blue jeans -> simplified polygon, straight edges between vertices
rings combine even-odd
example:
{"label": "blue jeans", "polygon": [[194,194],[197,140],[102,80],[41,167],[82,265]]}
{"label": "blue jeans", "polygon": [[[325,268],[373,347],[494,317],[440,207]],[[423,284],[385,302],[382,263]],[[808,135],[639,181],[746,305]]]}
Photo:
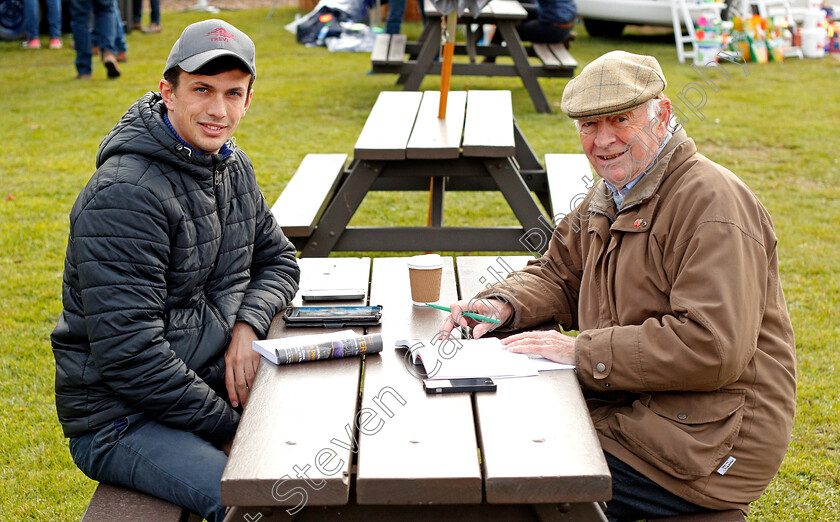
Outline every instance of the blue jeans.
{"label": "blue jeans", "polygon": [[194,434],[172,428],[148,419],[142,414],[135,414],[119,420],[101,429],[70,439],[69,448],[76,465],[91,479],[136,490],[162,498],[201,515],[211,522],[221,522],[225,515],[225,508],[221,505],[220,490],[221,477],[228,457],[212,444]]}
{"label": "blue jeans", "polygon": [[[159,0],[149,0],[151,13],[150,23],[160,24],[160,5]],[[133,24],[140,24],[142,17],[142,8],[143,0],[134,0],[133,5]]]}
{"label": "blue jeans", "polygon": [[[38,20],[39,0],[24,0],[23,4],[24,12],[24,25],[27,41],[38,38],[40,33],[38,25]],[[60,38],[61,34],[61,0],[46,0],[46,5],[48,20],[49,34],[50,38]]]}
{"label": "blue jeans", "polygon": [[389,0],[389,5],[388,16],[386,22],[385,32],[388,34],[399,34],[401,29],[401,25],[404,15],[406,7],[406,0]]}
{"label": "blue jeans", "polygon": [[606,517],[610,522],[633,521],[649,518],[658,518],[707,512],[712,510],[692,503],[671,493],[641,474],[625,463],[608,453],[604,452],[612,478],[612,498],[607,504]]}
{"label": "blue jeans", "polygon": [[[127,46],[125,38],[125,33],[122,18],[117,0],[114,0],[115,8],[114,42],[113,43],[114,51],[117,53],[127,52]],[[94,30],[92,32],[92,38],[93,44],[102,48],[106,47]]]}
{"label": "blue jeans", "polygon": [[116,53],[114,46],[116,13],[114,0],[70,0],[71,25],[76,52],[76,58],[75,63],[78,74],[92,74],[92,48],[90,26],[90,17],[92,11],[94,15],[94,31],[97,35],[101,50]]}

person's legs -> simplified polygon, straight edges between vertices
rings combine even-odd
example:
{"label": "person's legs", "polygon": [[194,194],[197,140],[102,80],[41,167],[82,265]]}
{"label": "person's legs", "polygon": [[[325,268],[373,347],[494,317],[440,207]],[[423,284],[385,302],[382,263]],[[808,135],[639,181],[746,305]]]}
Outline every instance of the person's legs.
{"label": "person's legs", "polygon": [[48,13],[48,19],[49,35],[51,39],[56,39],[60,38],[62,34],[61,27],[62,17],[61,4],[61,0],[46,0],[46,5]]}
{"label": "person's legs", "polygon": [[159,26],[161,21],[160,14],[160,4],[159,0],[150,0],[150,11],[151,9],[150,18],[150,23],[155,24]]}
{"label": "person's legs", "polygon": [[103,482],[133,489],[162,498],[200,514],[210,522],[223,521],[226,509],[221,505],[220,482],[227,458],[223,451],[194,434],[174,429],[147,419],[141,414],[136,414],[97,431],[70,440],[70,451],[77,466],[90,478]]}
{"label": "person's legs", "polygon": [[404,16],[406,4],[406,0],[389,0],[389,10],[386,22],[385,32],[388,34],[399,34],[401,29],[401,24]]}
{"label": "person's legs", "polygon": [[23,0],[24,28],[27,42],[39,38],[38,17],[38,11],[39,9],[38,0]]}
{"label": "person's legs", "polygon": [[642,519],[666,517],[711,511],[710,509],[694,504],[671,493],[639,473],[631,467],[610,454],[604,452],[612,478],[612,498],[607,504],[606,516],[610,522],[627,521],[634,521]]}
{"label": "person's legs", "polygon": [[134,29],[140,29],[142,20],[142,7],[143,3],[142,0],[134,0],[132,4],[132,21]]}
{"label": "person's legs", "polygon": [[92,64],[91,37],[89,25],[91,9],[91,0],[70,0],[71,26],[76,54],[75,64],[78,75],[83,76],[90,76],[92,72]]}
{"label": "person's legs", "polygon": [[121,12],[119,10],[119,5],[116,0],[114,0],[115,17],[114,18],[115,23],[114,26],[114,49],[118,55],[125,55],[127,48],[123,23]]}
{"label": "person's legs", "polygon": [[94,30],[98,36],[102,52],[109,51],[113,53],[115,51],[114,46],[115,30],[116,4],[114,0],[93,0],[94,23]]}
{"label": "person's legs", "polygon": [[560,24],[543,23],[536,20],[530,20],[520,24],[517,28],[521,40],[536,43],[560,43],[568,39],[574,25],[574,23]]}

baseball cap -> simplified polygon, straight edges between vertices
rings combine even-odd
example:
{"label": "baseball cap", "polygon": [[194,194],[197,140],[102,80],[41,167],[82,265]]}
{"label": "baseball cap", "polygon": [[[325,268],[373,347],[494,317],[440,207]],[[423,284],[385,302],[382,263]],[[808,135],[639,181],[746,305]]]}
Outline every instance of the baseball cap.
{"label": "baseball cap", "polygon": [[661,98],[667,83],[659,63],[654,57],[629,53],[624,51],[612,51],[601,56],[586,66],[577,77],[570,81],[564,90],[561,103],[561,110],[569,117],[575,119],[606,116],[626,112],[635,108],[654,98]]}
{"label": "baseball cap", "polygon": [[187,73],[193,73],[212,60],[225,56],[232,56],[239,59],[246,67],[254,77],[256,77],[255,56],[255,47],[253,41],[244,33],[224,20],[214,19],[210,19],[194,23],[186,27],[172,48],[166,63],[164,73],[173,67],[178,66]]}

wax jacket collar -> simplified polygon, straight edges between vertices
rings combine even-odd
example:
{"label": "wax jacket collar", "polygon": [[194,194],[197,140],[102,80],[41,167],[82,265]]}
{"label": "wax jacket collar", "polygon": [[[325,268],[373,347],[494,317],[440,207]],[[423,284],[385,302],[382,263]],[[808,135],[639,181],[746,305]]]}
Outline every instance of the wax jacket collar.
{"label": "wax jacket collar", "polygon": [[654,161],[655,165],[643,177],[625,196],[621,209],[617,209],[611,191],[603,179],[599,180],[593,189],[593,196],[590,202],[589,211],[606,215],[614,219],[616,214],[643,203],[654,195],[669,170],[668,165],[677,148],[685,142],[690,141],[684,129],[678,129]]}

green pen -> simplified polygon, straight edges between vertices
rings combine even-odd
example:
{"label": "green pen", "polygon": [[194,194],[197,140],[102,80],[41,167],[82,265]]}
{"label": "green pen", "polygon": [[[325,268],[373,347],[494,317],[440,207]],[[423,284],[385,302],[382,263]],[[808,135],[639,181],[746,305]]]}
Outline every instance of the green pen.
{"label": "green pen", "polygon": [[[470,312],[463,312],[463,315],[472,318],[476,320],[498,324],[500,324],[499,320],[486,316]],[[448,312],[452,312],[450,308],[442,306],[429,303],[425,304],[430,307]]]}

